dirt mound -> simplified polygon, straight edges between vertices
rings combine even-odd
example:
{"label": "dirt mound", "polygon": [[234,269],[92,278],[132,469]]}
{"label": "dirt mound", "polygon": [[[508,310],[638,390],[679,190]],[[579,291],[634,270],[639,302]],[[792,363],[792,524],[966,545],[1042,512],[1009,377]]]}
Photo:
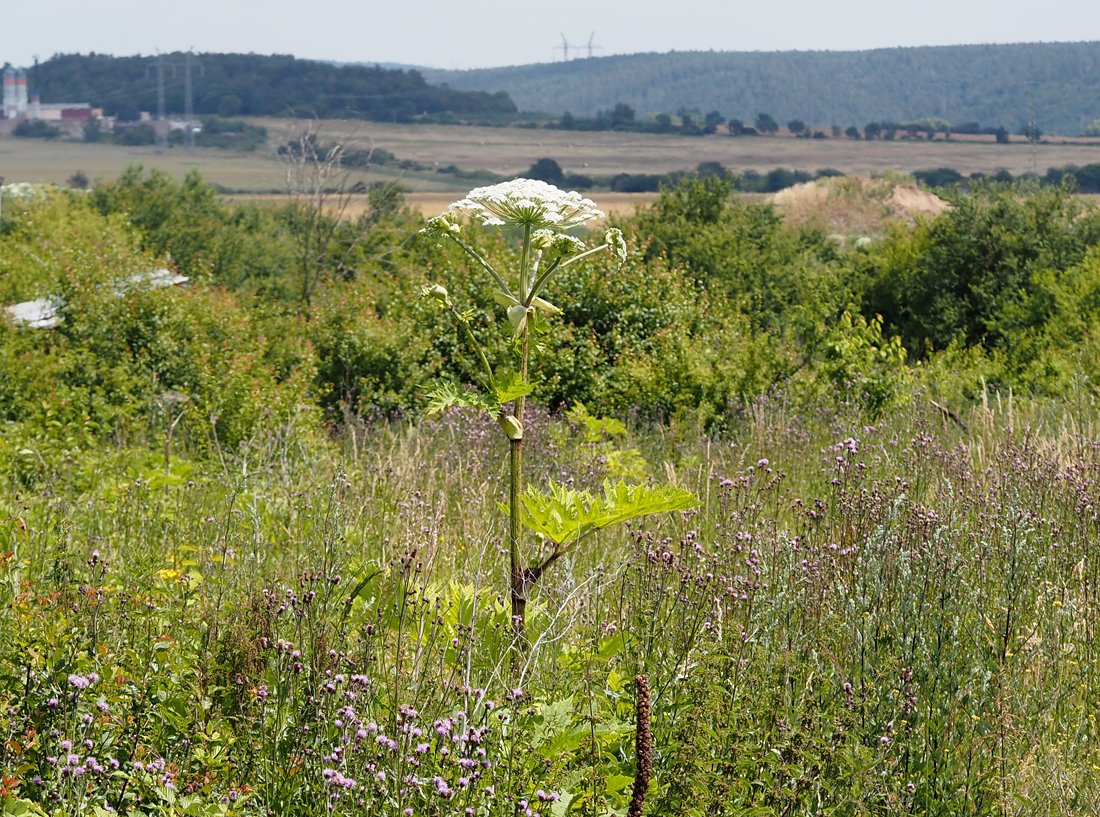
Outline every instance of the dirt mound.
{"label": "dirt mound", "polygon": [[890,223],[902,222],[911,224],[921,218],[937,215],[950,207],[948,203],[931,193],[920,189],[913,184],[892,179],[875,179],[863,177],[832,177],[793,186],[773,195],[772,202],[789,223],[801,226],[815,226],[845,238],[860,235],[882,234]]}
{"label": "dirt mound", "polygon": [[937,215],[950,208],[949,204],[932,193],[918,188],[910,184],[898,184],[894,188],[889,200],[892,208],[898,216]]}

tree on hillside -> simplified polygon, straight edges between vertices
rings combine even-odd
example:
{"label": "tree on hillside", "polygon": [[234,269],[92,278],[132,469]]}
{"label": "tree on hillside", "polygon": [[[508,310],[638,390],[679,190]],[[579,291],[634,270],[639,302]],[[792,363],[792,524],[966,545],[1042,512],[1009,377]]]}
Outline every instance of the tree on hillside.
{"label": "tree on hillside", "polygon": [[528,178],[541,181],[558,186],[563,185],[565,178],[564,172],[557,161],[551,158],[541,158],[534,162],[524,175]]}
{"label": "tree on hillside", "polygon": [[635,122],[635,111],[629,104],[618,102],[610,112],[610,116],[612,127],[615,128],[631,124]]}
{"label": "tree on hillside", "polygon": [[693,134],[699,132],[698,118],[699,116],[698,111],[682,107],[676,112],[681,122],[681,129],[684,134]]}
{"label": "tree on hillside", "polygon": [[716,132],[719,126],[725,122],[725,118],[716,110],[712,110],[705,115],[703,128],[705,133],[711,134]]}
{"label": "tree on hillside", "polygon": [[716,161],[705,161],[698,164],[696,168],[696,174],[701,177],[710,177],[715,176],[725,178],[729,178],[729,171],[724,165]]}
{"label": "tree on hillside", "polygon": [[779,128],[777,121],[770,115],[766,113],[758,113],[755,122],[755,126],[757,131],[769,134],[773,134],[777,132]]}
{"label": "tree on hillside", "polygon": [[807,131],[807,127],[804,121],[799,119],[794,119],[787,123],[788,130],[795,135],[801,135]]}

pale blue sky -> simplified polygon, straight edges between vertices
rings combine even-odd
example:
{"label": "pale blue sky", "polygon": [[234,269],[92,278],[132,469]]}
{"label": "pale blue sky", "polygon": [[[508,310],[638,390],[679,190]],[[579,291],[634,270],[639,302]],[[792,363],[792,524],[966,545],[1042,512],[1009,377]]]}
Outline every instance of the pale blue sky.
{"label": "pale blue sky", "polygon": [[570,57],[585,56],[591,36],[594,56],[651,51],[688,50],[860,50],[880,47],[980,43],[1100,40],[1100,15],[1095,0],[833,0],[633,0],[562,0],[521,3],[495,0],[327,0],[313,3],[291,0],[8,0],[0,14],[0,61],[27,66],[35,53],[43,60],[57,52],[95,52],[125,55],[181,50],[289,53],[301,57],[344,61],[395,62],[445,68],[484,67],[561,60],[563,33],[570,46]]}

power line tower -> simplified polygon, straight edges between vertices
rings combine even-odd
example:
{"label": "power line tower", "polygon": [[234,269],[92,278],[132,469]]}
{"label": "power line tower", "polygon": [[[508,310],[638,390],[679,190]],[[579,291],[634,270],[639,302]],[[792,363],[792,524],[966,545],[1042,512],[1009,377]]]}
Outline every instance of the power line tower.
{"label": "power line tower", "polygon": [[184,55],[185,81],[185,124],[186,138],[185,143],[188,149],[193,149],[195,145],[195,138],[196,126],[194,122],[192,68],[193,62],[198,68],[200,76],[204,75],[202,63],[193,60],[193,49],[189,49]]}
{"label": "power line tower", "polygon": [[1027,134],[1029,145],[1029,171],[1031,175],[1037,175],[1037,146],[1039,135],[1037,121],[1035,97],[1035,81],[1033,80],[1028,82],[1028,117]]}
{"label": "power line tower", "polygon": [[164,66],[163,54],[158,51],[156,61],[147,65],[146,77],[151,69],[155,69],[157,80],[157,118],[156,137],[158,146],[164,147],[167,140],[167,133],[165,123],[166,112],[165,97]]}
{"label": "power line tower", "polygon": [[563,61],[569,61],[569,55],[570,45],[563,32],[562,34],[561,32],[562,46],[555,48],[555,51],[561,50],[563,54]]}
{"label": "power line tower", "polygon": [[592,32],[589,37],[587,43],[587,57],[591,59],[594,55],[594,50],[602,50],[602,46],[595,45],[593,44],[594,36],[594,32]]}

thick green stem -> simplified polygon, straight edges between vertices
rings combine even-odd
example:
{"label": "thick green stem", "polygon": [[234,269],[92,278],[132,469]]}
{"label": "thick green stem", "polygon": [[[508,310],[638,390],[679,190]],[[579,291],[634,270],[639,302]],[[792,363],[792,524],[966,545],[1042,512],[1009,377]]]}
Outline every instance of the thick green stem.
{"label": "thick green stem", "polygon": [[[510,515],[509,538],[511,607],[513,628],[517,648],[521,649],[526,642],[525,623],[528,583],[521,553],[521,529],[522,462],[523,440],[522,435],[516,439],[510,439],[510,498],[509,507]],[[524,383],[528,381],[529,350],[529,330],[524,327],[521,356],[521,378]],[[515,402],[513,415],[522,429],[525,410],[525,399],[522,395]]]}
{"label": "thick green stem", "polygon": [[530,272],[528,268],[531,255],[530,237],[531,233],[531,226],[525,223],[521,253],[520,266],[520,301],[526,301],[531,287]]}
{"label": "thick green stem", "polygon": [[520,534],[521,530],[520,509],[522,486],[522,438],[510,440],[510,518],[509,537],[511,608],[513,630],[517,645],[523,645],[525,638],[525,624],[526,592],[524,571],[520,554]]}

